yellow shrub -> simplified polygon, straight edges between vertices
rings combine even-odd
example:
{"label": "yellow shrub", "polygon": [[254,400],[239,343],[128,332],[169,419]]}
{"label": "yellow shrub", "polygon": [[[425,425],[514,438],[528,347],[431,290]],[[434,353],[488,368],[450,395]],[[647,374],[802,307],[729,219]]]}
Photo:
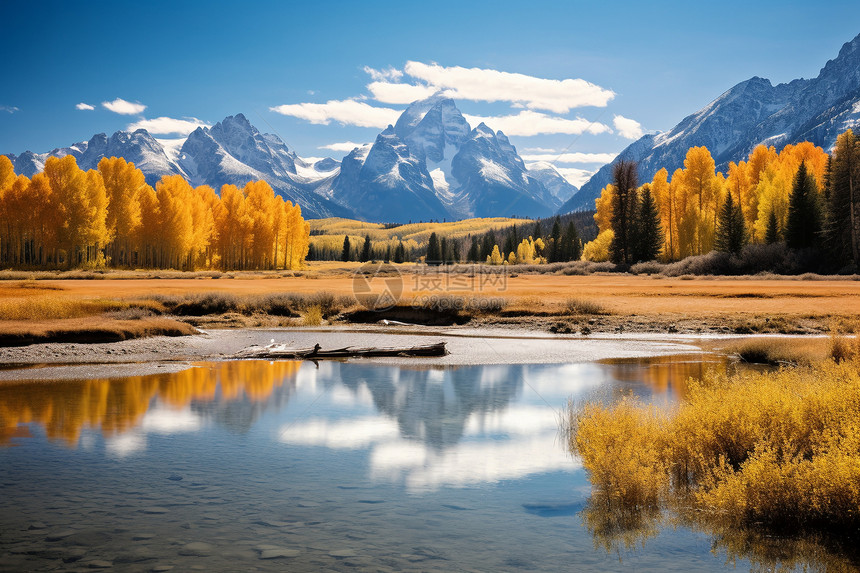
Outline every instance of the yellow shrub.
{"label": "yellow shrub", "polygon": [[660,415],[652,407],[625,400],[613,406],[589,405],[571,413],[571,449],[580,455],[598,496],[633,507],[646,506],[671,493],[736,524],[764,523],[777,528],[823,529],[844,528],[855,531],[860,524],[860,360],[840,362],[826,361],[813,367],[726,376],[708,372],[701,383],[692,383],[687,396],[673,411]]}

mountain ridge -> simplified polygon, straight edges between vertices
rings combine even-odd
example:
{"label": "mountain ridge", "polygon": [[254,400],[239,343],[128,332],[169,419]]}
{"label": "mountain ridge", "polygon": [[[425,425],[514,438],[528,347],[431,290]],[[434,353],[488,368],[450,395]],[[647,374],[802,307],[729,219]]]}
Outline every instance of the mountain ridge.
{"label": "mountain ridge", "polygon": [[649,181],[656,171],[664,167],[671,173],[682,166],[687,151],[690,147],[704,145],[712,152],[718,170],[725,173],[729,162],[742,160],[759,144],[774,145],[778,150],[787,145],[807,140],[828,150],[834,145],[837,135],[846,129],[860,124],[860,34],[841,47],[836,58],[827,61],[815,78],[794,80],[774,86],[769,80],[756,76],[735,85],[700,110],[687,116],[667,132],[647,134],[624,149],[614,161],[600,168],[557,212],[561,213],[594,208],[594,201],[611,179],[612,165],[620,159],[637,161],[641,181]]}

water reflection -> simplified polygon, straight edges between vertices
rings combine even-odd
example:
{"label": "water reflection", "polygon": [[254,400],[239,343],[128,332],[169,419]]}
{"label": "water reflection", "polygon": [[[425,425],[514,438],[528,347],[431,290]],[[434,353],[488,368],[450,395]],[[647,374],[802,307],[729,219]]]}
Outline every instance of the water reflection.
{"label": "water reflection", "polygon": [[222,405],[214,414],[216,420],[240,430],[253,424],[254,410],[272,399],[273,393],[293,379],[300,366],[299,362],[275,362],[247,361],[218,363],[187,369],[180,372],[126,378],[76,381],[6,383],[0,386],[0,445],[10,445],[14,439],[30,436],[27,424],[36,424],[43,428],[48,439],[60,441],[71,447],[78,445],[84,428],[96,429],[105,437],[119,436],[136,428],[163,433],[194,430],[200,427],[200,417],[193,412],[192,405],[196,403],[216,402]]}
{"label": "water reflection", "polygon": [[757,526],[739,527],[719,515],[690,509],[678,504],[663,512],[655,508],[627,509],[608,503],[592,495],[581,514],[583,524],[593,536],[595,547],[620,556],[629,550],[646,547],[646,543],[667,528],[677,529],[684,528],[703,533],[710,539],[712,553],[723,558],[727,564],[734,566],[740,561],[749,561],[755,571],[860,571],[860,549],[850,535],[844,538],[830,536],[793,534],[779,535]]}
{"label": "water reflection", "polygon": [[[234,362],[203,364],[181,373],[111,380],[0,385],[0,426],[5,444],[22,446],[0,450],[0,571],[73,567],[59,561],[74,558],[83,570],[93,558],[141,571],[173,566],[178,570],[333,570],[378,569],[381,563],[393,570],[617,570],[617,559],[592,550],[592,537],[579,525],[588,492],[587,480],[559,434],[559,420],[569,400],[590,399],[596,391],[611,396],[637,391],[649,399],[669,401],[682,391],[682,381],[699,369],[685,357],[669,361],[418,369],[357,363]],[[677,568],[722,569],[700,540],[686,530],[659,536],[667,551],[633,559],[634,568],[655,569],[669,563]],[[664,529],[665,523],[645,520],[641,524]],[[590,513],[598,526],[602,515]],[[271,551],[284,558],[264,558]],[[54,447],[48,439],[70,447]],[[607,540],[614,532],[603,527]]]}

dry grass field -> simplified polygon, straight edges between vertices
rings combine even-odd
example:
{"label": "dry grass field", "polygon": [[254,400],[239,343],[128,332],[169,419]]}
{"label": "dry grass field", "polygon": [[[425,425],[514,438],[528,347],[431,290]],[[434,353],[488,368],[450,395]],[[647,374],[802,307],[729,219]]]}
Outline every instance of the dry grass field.
{"label": "dry grass field", "polygon": [[[489,311],[474,314],[479,323],[523,326],[565,332],[645,332],[805,333],[828,331],[831,327],[860,315],[860,280],[805,280],[781,278],[673,278],[623,274],[563,275],[509,273],[492,277],[442,274],[408,263],[399,267],[402,283],[401,306],[434,304],[487,299],[503,300]],[[102,316],[101,327],[112,321],[162,321],[172,312],[162,304],[166,296],[172,300],[199,296],[228,297],[234,310],[240,306],[245,314],[254,314],[256,301],[287,294],[308,297],[326,293],[338,299],[337,309],[324,313],[327,319],[352,305],[356,263],[313,263],[302,273],[269,273],[189,274],[157,279],[155,275],[105,274],[102,280],[80,279],[49,279],[0,282],[0,335],[25,331],[28,321],[43,328],[95,316]],[[282,316],[307,317],[307,303],[296,310],[274,313]],[[239,321],[220,321],[223,326],[245,326],[270,323]],[[397,281],[397,274],[383,278]],[[301,324],[282,320],[278,324]]]}

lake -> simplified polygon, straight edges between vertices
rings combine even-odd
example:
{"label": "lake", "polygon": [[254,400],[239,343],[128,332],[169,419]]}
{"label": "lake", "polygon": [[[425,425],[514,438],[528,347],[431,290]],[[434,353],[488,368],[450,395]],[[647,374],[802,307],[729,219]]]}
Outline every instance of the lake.
{"label": "lake", "polygon": [[749,569],[748,561],[728,561],[709,536],[685,527],[665,528],[633,547],[604,549],[583,522],[590,486],[578,460],[568,453],[560,422],[570,401],[613,400],[629,395],[668,405],[684,392],[686,380],[708,368],[726,368],[725,362],[705,354],[596,363],[429,368],[362,363],[246,361],[203,363],[177,373],[98,380],[8,383],[0,386],[0,571],[120,569],[126,571],[380,570],[385,571],[623,570],[702,571]]}

